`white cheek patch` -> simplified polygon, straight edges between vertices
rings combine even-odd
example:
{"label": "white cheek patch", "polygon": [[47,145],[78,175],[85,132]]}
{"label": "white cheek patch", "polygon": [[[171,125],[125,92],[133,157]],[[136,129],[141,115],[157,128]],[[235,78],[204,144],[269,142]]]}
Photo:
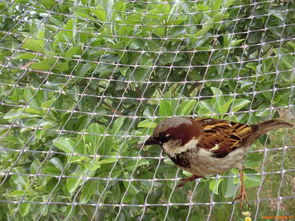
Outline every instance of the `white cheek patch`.
{"label": "white cheek patch", "polygon": [[163,144],[163,147],[166,153],[173,157],[177,154],[184,152],[188,150],[196,148],[197,145],[199,141],[198,139],[191,139],[190,141],[183,146],[181,146],[180,142],[171,141],[173,142],[168,141],[167,143]]}

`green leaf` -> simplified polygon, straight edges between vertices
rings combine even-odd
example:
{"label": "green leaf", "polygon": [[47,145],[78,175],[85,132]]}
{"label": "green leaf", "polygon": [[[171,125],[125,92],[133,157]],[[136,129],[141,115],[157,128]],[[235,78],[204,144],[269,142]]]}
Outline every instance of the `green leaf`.
{"label": "green leaf", "polygon": [[245,99],[241,98],[243,99],[236,99],[232,105],[232,111],[235,112],[239,111],[240,110],[246,106],[252,101]]}
{"label": "green leaf", "polygon": [[[223,196],[223,197],[228,198],[233,198],[231,197],[235,196],[236,191],[238,187],[238,183],[237,185],[234,180],[236,178],[232,177],[227,177],[229,178],[224,179],[221,184],[221,188]],[[234,173],[230,171],[228,174],[229,174],[229,176],[235,175],[234,174]]]}
{"label": "green leaf", "polygon": [[117,134],[120,130],[123,125],[124,121],[126,118],[124,117],[120,117],[116,119],[113,124],[112,129],[112,134]]}
{"label": "green leaf", "polygon": [[4,115],[3,119],[8,119],[6,120],[15,119],[19,119],[30,118],[41,117],[38,115],[34,114],[30,114],[26,113],[21,109],[13,109],[11,110]]}
{"label": "green leaf", "polygon": [[29,203],[21,203],[19,207],[19,211],[22,217],[26,216],[30,212],[30,208],[31,204]]}
{"label": "green leaf", "polygon": [[222,113],[227,113],[231,104],[232,104],[233,98],[229,98],[228,101],[221,106],[220,105],[220,109],[219,112]]}
{"label": "green leaf", "polygon": [[245,174],[245,185],[247,188],[252,187],[256,187],[261,185],[262,178],[261,175],[247,175],[249,173],[256,173],[258,172],[252,169],[245,169],[244,171],[246,175]]}
{"label": "green leaf", "polygon": [[211,100],[211,102],[212,106],[218,110],[222,113],[222,106],[224,105],[225,101],[223,96],[223,92],[218,88],[213,87],[209,88],[212,90],[214,96]]}
{"label": "green leaf", "polygon": [[23,196],[26,192],[26,190],[17,190],[10,192],[4,195],[11,197],[19,197]]}
{"label": "green leaf", "polygon": [[251,168],[259,167],[260,166],[263,159],[263,154],[261,153],[248,153],[245,161],[245,166]]}
{"label": "green leaf", "polygon": [[39,3],[43,5],[48,9],[53,9],[54,6],[56,6],[56,4],[55,0],[40,0]]}
{"label": "green leaf", "polygon": [[81,190],[81,194],[79,198],[79,203],[87,203],[91,198],[97,191],[98,187],[97,189],[97,184],[93,181],[88,181],[83,187],[82,192]]}
{"label": "green leaf", "polygon": [[54,167],[60,171],[64,170],[63,169],[63,165],[62,161],[58,158],[56,157],[54,157],[49,160],[49,161]]}
{"label": "green leaf", "polygon": [[155,128],[157,125],[157,123],[150,120],[151,119],[148,119],[144,120],[138,123],[140,124],[136,125],[139,127],[146,128]]}
{"label": "green leaf", "polygon": [[43,173],[53,175],[60,175],[60,173],[61,171],[54,166],[48,165],[50,166],[45,166],[42,170]]}
{"label": "green leaf", "polygon": [[98,161],[97,164],[101,165],[106,164],[108,164],[116,162],[118,160],[114,157],[110,157],[108,158],[107,158],[103,160]]}
{"label": "green leaf", "polygon": [[209,19],[205,24],[203,24],[202,28],[194,34],[194,37],[197,37],[202,36],[209,32],[209,30],[213,28],[214,26],[213,21],[214,23],[213,19]]}
{"label": "green leaf", "polygon": [[42,70],[46,71],[50,70],[54,68],[56,64],[57,58],[46,58],[41,61],[37,63],[34,63],[30,65],[30,68],[36,70]]}
{"label": "green leaf", "polygon": [[209,11],[210,9],[210,7],[206,5],[197,5],[196,7],[198,11]]}
{"label": "green leaf", "polygon": [[69,175],[74,177],[67,178],[67,184],[66,182],[67,189],[71,194],[75,192],[75,191],[78,187],[83,181],[82,177],[86,175],[87,174],[83,174],[87,172],[85,171],[79,167],[78,167],[75,172],[74,172]]}
{"label": "green leaf", "polygon": [[102,6],[98,5],[97,7],[96,5],[96,9],[91,9],[93,8],[90,9],[92,13],[96,16],[99,21],[104,21],[102,22],[106,21],[107,15],[106,11],[105,10]]}
{"label": "green leaf", "polygon": [[103,139],[102,135],[106,133],[107,133],[106,129],[104,126],[94,123],[96,124],[92,124],[87,128],[86,132],[88,133],[85,136],[85,141],[86,143],[91,145],[90,154],[96,153],[98,148],[101,148],[101,140]]}
{"label": "green leaf", "polygon": [[127,182],[123,182],[123,183],[126,189],[128,186],[128,193],[134,195],[136,195],[140,193],[140,191],[139,187],[138,187],[133,183],[135,182],[129,182],[131,183]]}
{"label": "green leaf", "polygon": [[209,100],[204,100],[206,101],[201,101],[199,102],[200,108],[207,110],[209,114],[210,113],[215,112],[215,110],[211,104],[211,101]]}
{"label": "green leaf", "polygon": [[216,11],[219,10],[222,4],[223,0],[213,0],[211,1],[212,3],[212,10]]}
{"label": "green leaf", "polygon": [[224,3],[223,4],[225,8],[228,8],[233,5],[236,0],[224,0]]}
{"label": "green leaf", "polygon": [[68,58],[72,58],[73,56],[78,55],[80,56],[82,54],[82,50],[81,47],[77,46],[75,47],[71,47],[64,53],[63,53],[62,57]]}
{"label": "green leaf", "polygon": [[[10,180],[16,184],[18,189],[22,189],[25,185],[26,186],[29,181],[27,176],[17,175],[12,175],[10,179],[12,179]],[[14,167],[13,172],[20,174],[22,174],[27,173],[22,169],[24,168],[18,167]]]}
{"label": "green leaf", "polygon": [[54,145],[59,149],[67,153],[71,153],[75,152],[75,147],[76,145],[74,141],[70,138],[58,137],[60,138],[56,138],[53,142]]}
{"label": "green leaf", "polygon": [[162,116],[170,116],[174,113],[173,112],[171,105],[168,101],[164,100],[161,100],[159,110],[159,115]]}
{"label": "green leaf", "polygon": [[27,87],[24,91],[24,97],[26,101],[31,105],[29,106],[36,107],[40,107],[42,102],[43,102],[43,93],[42,91],[38,91],[37,93],[32,89],[28,89]]}
{"label": "green leaf", "polygon": [[126,163],[128,164],[124,164],[124,169],[129,170],[133,170],[135,168],[145,165],[149,165],[149,161],[145,159],[141,159],[137,161],[135,160],[130,160]]}
{"label": "green leaf", "polygon": [[177,114],[183,116],[190,114],[193,110],[197,102],[195,101],[197,100],[188,100],[183,102],[178,106],[177,110]]}
{"label": "green leaf", "polygon": [[210,189],[213,193],[218,195],[218,191],[220,182],[224,179],[218,178],[220,179],[214,179],[209,182],[209,187]]}
{"label": "green leaf", "polygon": [[41,165],[41,162],[40,164],[39,160],[36,159],[31,163],[30,168],[30,172],[34,174],[38,172],[37,171],[40,169]]}
{"label": "green leaf", "polygon": [[40,39],[28,38],[28,39],[24,41],[24,43],[22,47],[29,50],[36,52],[40,52],[41,50],[42,49],[43,49],[45,45],[45,41]]}
{"label": "green leaf", "polygon": [[233,47],[239,45],[242,41],[243,43],[244,39],[240,39],[238,40],[233,40],[230,42],[230,46]]}
{"label": "green leaf", "polygon": [[26,59],[30,60],[38,58],[40,58],[40,56],[39,56],[35,53],[25,52],[23,53],[18,53],[13,57],[16,59]]}

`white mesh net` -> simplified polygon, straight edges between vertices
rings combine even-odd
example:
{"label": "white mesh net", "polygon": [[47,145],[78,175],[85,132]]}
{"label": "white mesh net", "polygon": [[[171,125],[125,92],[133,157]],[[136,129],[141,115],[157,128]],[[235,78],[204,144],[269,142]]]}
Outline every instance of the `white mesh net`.
{"label": "white mesh net", "polygon": [[183,1],[63,0],[16,0],[12,1],[0,1],[0,117],[0,220],[58,220],[62,218],[74,220],[236,220],[250,217],[254,220],[269,219],[294,219],[295,203],[295,133],[294,129],[274,131],[260,138],[249,150],[245,165],[245,180],[249,202],[241,208],[237,202],[231,203],[238,189],[238,174],[236,170],[188,183],[182,188],[176,188],[180,178],[190,175],[178,169],[158,147],[135,147],[148,137],[157,123],[169,116],[210,117],[252,124],[277,117],[290,121],[294,121],[295,39],[294,1],[256,1],[234,0]]}

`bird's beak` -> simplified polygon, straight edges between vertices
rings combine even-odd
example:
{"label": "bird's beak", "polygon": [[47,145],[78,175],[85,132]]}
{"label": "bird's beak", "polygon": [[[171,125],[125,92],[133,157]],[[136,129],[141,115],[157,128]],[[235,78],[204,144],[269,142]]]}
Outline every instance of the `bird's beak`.
{"label": "bird's beak", "polygon": [[157,145],[158,143],[157,139],[156,141],[152,136],[150,137],[143,143],[137,145],[137,147],[140,147],[150,145]]}

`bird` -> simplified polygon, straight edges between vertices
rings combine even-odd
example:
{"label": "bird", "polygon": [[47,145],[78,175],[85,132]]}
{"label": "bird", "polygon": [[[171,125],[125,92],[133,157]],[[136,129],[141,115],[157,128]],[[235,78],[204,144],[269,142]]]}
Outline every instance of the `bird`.
{"label": "bird", "polygon": [[244,159],[247,152],[247,148],[257,140],[261,136],[272,130],[283,128],[289,128],[294,127],[294,125],[281,119],[277,119],[267,120],[260,123],[251,125],[212,118],[203,118],[171,117],[160,122],[155,128],[152,135],[143,143],[138,146],[159,145],[172,161],[180,168],[191,173],[192,177],[183,178],[177,186],[180,187],[190,181],[200,178],[206,178],[206,176],[220,174],[233,168],[238,168],[240,180],[240,193],[233,201],[240,200],[241,207],[245,199],[247,202],[247,196],[244,181],[244,176],[243,172],[244,166]]}

